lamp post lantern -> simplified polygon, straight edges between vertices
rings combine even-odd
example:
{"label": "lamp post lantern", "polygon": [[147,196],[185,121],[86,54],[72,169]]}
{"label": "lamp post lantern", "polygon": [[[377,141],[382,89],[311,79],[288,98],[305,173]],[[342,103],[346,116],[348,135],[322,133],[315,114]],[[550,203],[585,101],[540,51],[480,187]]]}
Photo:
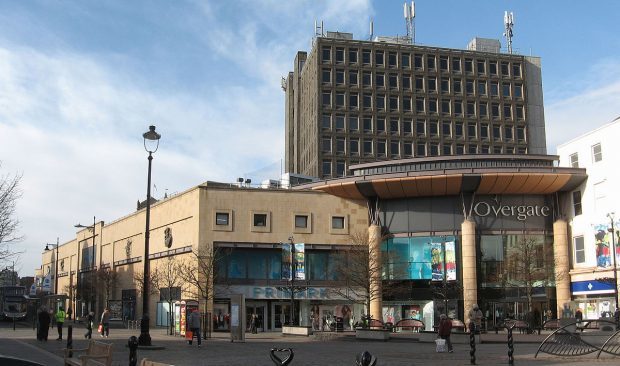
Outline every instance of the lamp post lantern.
{"label": "lamp post lantern", "polygon": [[615,308],[619,310],[618,289],[618,282],[616,257],[615,226],[614,220],[615,218],[615,212],[607,213],[607,217],[610,219],[611,227],[609,230],[611,232],[612,240],[612,245],[611,249],[612,255],[612,264],[614,283],[614,296]]}
{"label": "lamp post lantern", "polygon": [[55,262],[54,283],[54,295],[58,294],[58,258],[59,242],[59,238],[57,238],[57,243],[55,244],[46,243],[45,251],[50,251],[49,246],[51,246],[56,249],[55,250]]}
{"label": "lamp post lantern", "polygon": [[[95,276],[95,252],[96,230],[96,216],[93,216],[93,226],[88,226],[82,225],[79,223],[73,226],[79,228],[86,228],[93,233],[92,238],[93,241],[92,246],[91,260],[90,273],[90,295],[89,293],[90,301],[89,299],[90,305],[90,311],[94,312],[95,310],[94,306],[95,298],[94,288]],[[87,241],[90,237],[86,239]],[[79,280],[79,273],[78,278]],[[79,269],[79,263],[78,266]]]}
{"label": "lamp post lantern", "polygon": [[141,332],[138,341],[139,345],[144,346],[151,346],[151,338],[149,332],[149,292],[150,268],[149,263],[150,217],[151,187],[151,179],[152,155],[158,148],[161,135],[155,132],[156,126],[150,125],[148,131],[143,134],[144,143],[144,147],[148,154],[147,194],[146,203],[146,214],[145,237],[143,263],[143,289],[142,293],[143,301],[143,315],[141,321]]}

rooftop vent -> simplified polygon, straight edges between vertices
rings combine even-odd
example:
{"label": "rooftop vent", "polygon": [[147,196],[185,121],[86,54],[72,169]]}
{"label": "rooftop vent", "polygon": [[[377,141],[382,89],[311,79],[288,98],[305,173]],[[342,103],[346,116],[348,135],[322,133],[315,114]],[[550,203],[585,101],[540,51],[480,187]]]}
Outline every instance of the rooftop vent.
{"label": "rooftop vent", "polygon": [[471,40],[467,46],[467,50],[478,51],[482,52],[495,53],[500,53],[501,44],[499,40],[476,37]]}
{"label": "rooftop vent", "polygon": [[353,33],[339,32],[332,32],[328,31],[326,35],[326,38],[340,39],[347,40],[353,40]]}

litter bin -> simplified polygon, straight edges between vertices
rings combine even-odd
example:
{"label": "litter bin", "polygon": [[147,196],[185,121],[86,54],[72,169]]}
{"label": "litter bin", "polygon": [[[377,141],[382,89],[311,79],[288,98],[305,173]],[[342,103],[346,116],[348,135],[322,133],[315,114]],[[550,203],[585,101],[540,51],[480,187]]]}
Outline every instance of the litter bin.
{"label": "litter bin", "polygon": [[344,322],[342,317],[336,317],[336,332],[343,332],[344,330]]}

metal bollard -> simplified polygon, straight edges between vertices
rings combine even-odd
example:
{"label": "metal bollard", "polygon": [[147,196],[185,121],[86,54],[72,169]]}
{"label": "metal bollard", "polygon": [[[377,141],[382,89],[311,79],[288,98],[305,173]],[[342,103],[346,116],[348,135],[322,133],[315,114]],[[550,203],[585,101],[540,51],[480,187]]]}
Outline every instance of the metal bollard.
{"label": "metal bollard", "polygon": [[130,350],[129,355],[129,366],[136,366],[137,364],[137,356],[138,340],[136,336],[131,336],[128,340],[128,346]]}
{"label": "metal bollard", "polygon": [[377,362],[377,360],[375,356],[371,355],[368,351],[364,351],[364,352],[357,355],[356,360],[356,366],[375,366]]}
{"label": "metal bollard", "polygon": [[514,365],[514,359],[513,355],[514,351],[513,340],[513,329],[515,325],[514,323],[509,326],[508,327],[508,342],[507,340],[508,348],[508,361],[509,365]]}
{"label": "metal bollard", "polygon": [[[280,349],[272,348],[270,351],[270,357],[272,361],[273,361],[275,365],[284,366],[288,365],[293,359],[294,357],[294,353],[292,348]],[[276,352],[281,353],[288,353],[288,357],[287,355],[284,359],[281,359],[277,354],[276,356]]]}
{"label": "metal bollard", "polygon": [[472,321],[469,325],[470,333],[470,362],[471,366],[476,364],[476,359],[475,354],[476,350],[475,339],[475,325]]}
{"label": "metal bollard", "polygon": [[72,333],[73,329],[72,325],[69,325],[67,331],[67,343],[66,348],[69,350],[68,357],[72,357],[72,344],[73,342],[72,337]]}

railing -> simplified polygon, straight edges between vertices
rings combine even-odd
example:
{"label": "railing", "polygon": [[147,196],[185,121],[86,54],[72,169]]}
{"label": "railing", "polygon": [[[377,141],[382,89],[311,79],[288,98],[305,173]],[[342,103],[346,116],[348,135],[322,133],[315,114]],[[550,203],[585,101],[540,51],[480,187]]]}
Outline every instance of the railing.
{"label": "railing", "polygon": [[139,329],[141,325],[141,320],[127,320],[127,329]]}

